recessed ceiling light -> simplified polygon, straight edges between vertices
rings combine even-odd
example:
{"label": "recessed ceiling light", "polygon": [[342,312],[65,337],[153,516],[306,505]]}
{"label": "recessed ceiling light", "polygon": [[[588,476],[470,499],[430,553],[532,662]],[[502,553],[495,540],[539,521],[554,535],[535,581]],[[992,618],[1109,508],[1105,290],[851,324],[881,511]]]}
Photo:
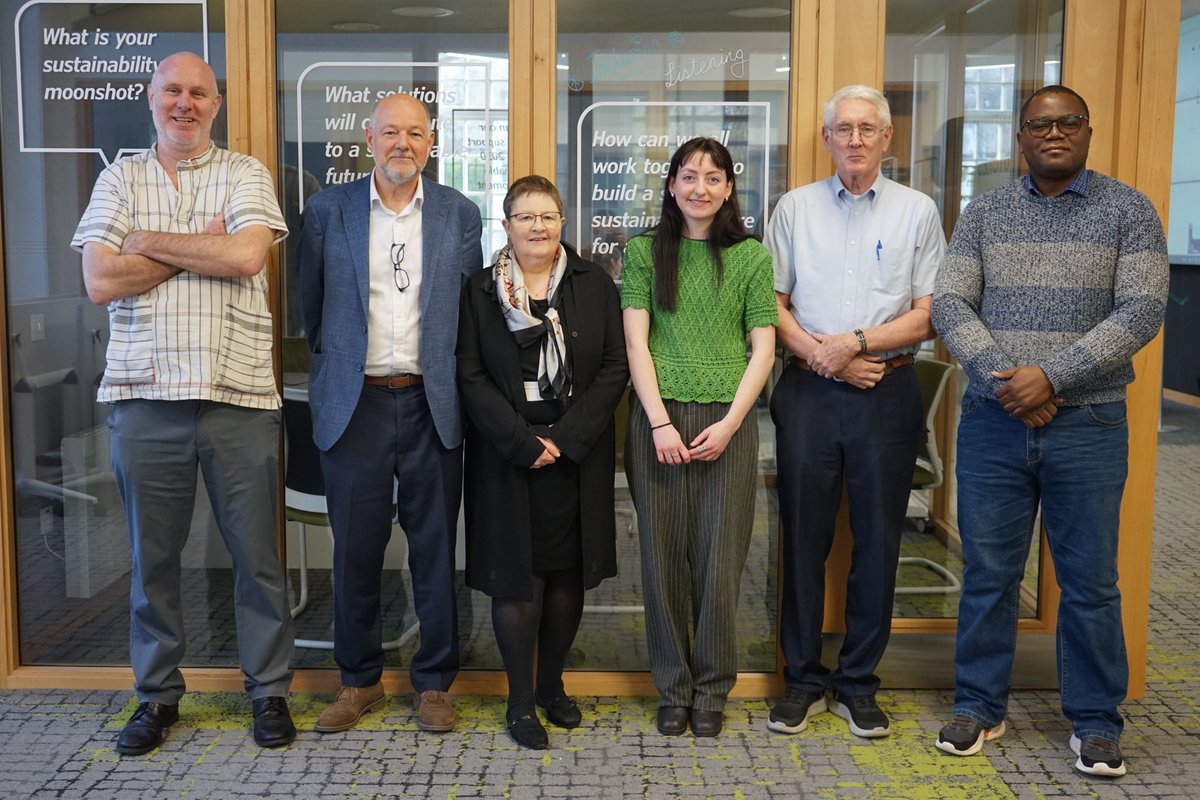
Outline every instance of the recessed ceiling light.
{"label": "recessed ceiling light", "polygon": [[727,12],[731,16],[747,18],[768,18],[785,16],[790,13],[788,9],[769,7],[742,7],[731,10]]}
{"label": "recessed ceiling light", "polygon": [[347,32],[366,32],[380,30],[381,25],[369,22],[351,21],[334,23],[332,27],[336,30]]}
{"label": "recessed ceiling light", "polygon": [[398,7],[392,9],[392,13],[400,16],[424,18],[434,18],[451,16],[457,13],[453,10],[435,6],[408,6],[406,7]]}

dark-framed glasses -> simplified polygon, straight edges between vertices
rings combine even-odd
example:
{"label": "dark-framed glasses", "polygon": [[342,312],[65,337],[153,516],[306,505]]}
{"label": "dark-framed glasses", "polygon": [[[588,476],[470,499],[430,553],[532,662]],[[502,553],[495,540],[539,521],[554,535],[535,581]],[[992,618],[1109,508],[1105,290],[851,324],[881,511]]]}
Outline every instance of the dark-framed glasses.
{"label": "dark-framed glasses", "polygon": [[405,255],[406,246],[404,242],[396,243],[394,242],[391,247],[390,255],[394,271],[394,278],[396,286],[400,292],[404,292],[410,285],[410,279],[407,271],[403,269],[402,265]]}
{"label": "dark-framed glasses", "polygon": [[829,129],[831,133],[838,141],[847,142],[851,140],[856,131],[861,141],[866,142],[872,141],[881,131],[880,127],[872,124],[866,123],[856,126],[846,123],[835,126]]}
{"label": "dark-framed glasses", "polygon": [[563,215],[557,212],[532,213],[526,212],[521,212],[508,217],[509,221],[515,225],[524,228],[532,227],[539,218],[543,224],[548,227],[559,227],[564,223],[565,219]]}
{"label": "dark-framed glasses", "polygon": [[1062,135],[1069,136],[1078,132],[1088,121],[1088,117],[1078,114],[1068,114],[1056,118],[1040,117],[1031,118],[1024,121],[1023,125],[1032,137],[1041,138],[1048,136],[1052,127],[1056,127]]}

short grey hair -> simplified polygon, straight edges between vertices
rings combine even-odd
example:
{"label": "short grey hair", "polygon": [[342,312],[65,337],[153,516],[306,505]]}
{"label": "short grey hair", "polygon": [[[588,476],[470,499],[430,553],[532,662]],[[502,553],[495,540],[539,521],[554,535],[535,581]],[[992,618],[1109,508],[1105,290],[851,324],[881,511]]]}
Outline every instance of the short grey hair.
{"label": "short grey hair", "polygon": [[843,87],[835,92],[823,106],[823,123],[826,128],[832,128],[838,105],[845,100],[858,99],[871,103],[877,110],[882,127],[887,127],[891,125],[891,115],[889,103],[884,95],[875,88],[861,84],[851,84]]}

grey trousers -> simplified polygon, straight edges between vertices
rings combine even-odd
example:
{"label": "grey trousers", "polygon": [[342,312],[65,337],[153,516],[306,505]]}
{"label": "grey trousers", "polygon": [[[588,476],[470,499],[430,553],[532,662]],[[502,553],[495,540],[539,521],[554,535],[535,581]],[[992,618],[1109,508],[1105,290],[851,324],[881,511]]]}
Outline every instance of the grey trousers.
{"label": "grey trousers", "polygon": [[280,411],[244,408],[210,401],[129,400],[117,402],[108,423],[112,432],[112,464],[129,527],[132,556],[130,600],[130,659],[140,702],[177,703],[186,688],[179,667],[187,650],[181,594],[181,554],[188,536],[195,499],[197,464],[202,472],[216,522],[232,558],[239,660],[246,677],[245,686],[252,698],[286,695],[292,675],[289,665],[294,639],[284,577],[276,549],[276,516]]}
{"label": "grey trousers", "polygon": [[[737,675],[736,621],[740,582],[752,533],[758,449],[758,425],[754,411],[749,412],[719,460],[672,466],[657,463],[649,422],[636,396],[632,394],[625,463],[638,520],[647,636],[652,675],[660,695],[659,706],[678,706],[722,712]],[[686,444],[728,412],[729,403],[683,403],[665,400],[667,412]]]}

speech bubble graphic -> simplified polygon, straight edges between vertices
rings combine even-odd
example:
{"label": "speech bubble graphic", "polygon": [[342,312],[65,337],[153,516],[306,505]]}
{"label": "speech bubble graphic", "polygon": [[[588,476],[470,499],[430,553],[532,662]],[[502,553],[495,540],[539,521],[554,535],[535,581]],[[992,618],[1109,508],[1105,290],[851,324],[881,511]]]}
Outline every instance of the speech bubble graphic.
{"label": "speech bubble graphic", "polygon": [[[607,101],[590,104],[578,116],[575,186],[576,249],[581,253],[589,253],[593,261],[604,255],[619,261],[623,242],[657,223],[661,205],[661,192],[670,157],[679,146],[695,136],[712,136],[730,148],[744,220],[749,228],[765,230],[771,163],[770,159],[771,103],[758,101]],[[731,110],[744,119],[746,141],[739,145],[729,143],[731,122],[711,122],[729,119]],[[637,121],[632,109],[664,108],[668,123],[653,125]],[[687,109],[688,115],[679,119],[673,118],[672,109]],[[592,136],[585,136],[585,122],[593,118]]]}
{"label": "speech bubble graphic", "polygon": [[[324,145],[318,162],[328,164],[323,173],[318,165],[316,176],[323,185],[346,182],[368,174],[374,166],[365,146],[363,129],[376,102],[386,95],[404,93],[414,97],[427,105],[436,104],[436,143],[439,149],[438,164],[444,169],[450,158],[486,158],[486,147],[475,153],[468,150],[462,136],[456,136],[450,121],[455,113],[468,109],[468,99],[455,81],[444,81],[440,71],[451,68],[470,73],[472,83],[478,86],[490,85],[495,64],[488,61],[454,60],[445,62],[381,61],[323,61],[310,64],[297,76],[295,88],[297,168],[300,175],[305,175],[305,145]],[[494,116],[497,121],[507,121],[506,110],[493,110],[486,108],[470,108],[481,115],[481,123],[487,130]],[[303,210],[305,199],[305,180],[296,181],[297,207]]]}
{"label": "speech bubble graphic", "polygon": [[[136,104],[132,108],[145,113],[146,85],[161,58],[184,49],[194,50],[208,62],[208,16],[206,0],[97,0],[88,3],[77,0],[29,0],[16,13],[13,25],[19,143],[19,152],[44,153],[96,153],[106,165],[125,154],[146,150],[146,146],[107,148],[114,153],[111,158],[104,147],[74,145],[57,141],[75,136],[81,126],[54,124],[60,106],[81,103],[104,104]],[[91,19],[97,6],[195,6],[201,30],[194,34],[183,34],[113,30],[100,26],[81,28],[58,24],[54,14],[28,14],[35,7],[77,6],[88,11],[79,16]],[[127,117],[126,107],[96,114],[97,105],[92,106],[93,117]]]}

